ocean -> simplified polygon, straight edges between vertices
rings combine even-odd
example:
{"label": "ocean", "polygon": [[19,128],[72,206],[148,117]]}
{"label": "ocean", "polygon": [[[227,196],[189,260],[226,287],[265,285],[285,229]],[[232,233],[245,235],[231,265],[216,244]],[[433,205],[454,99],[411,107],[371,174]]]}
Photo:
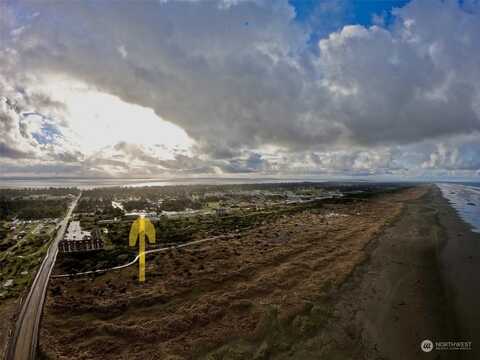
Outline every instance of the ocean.
{"label": "ocean", "polygon": [[[107,178],[103,179],[99,178],[94,179],[90,178],[14,178],[0,177],[0,188],[38,188],[61,187],[75,187],[83,190],[101,187],[122,186],[130,186],[134,187],[149,186],[161,186],[207,184],[209,185],[232,184],[273,183],[294,182],[319,182],[336,181],[340,182],[345,181],[366,181],[362,179],[343,178],[339,179],[311,177],[293,178],[285,177],[281,178],[265,177],[209,177],[187,178],[159,179],[143,179]],[[471,225],[474,232],[480,233],[480,183],[436,183],[441,190],[443,195],[456,210],[462,219]]]}
{"label": "ocean", "polygon": [[437,185],[441,190],[443,195],[455,209],[462,219],[471,225],[474,232],[480,233],[480,183],[437,183]]}
{"label": "ocean", "polygon": [[[308,181],[313,182],[324,182],[330,180],[323,178],[280,178],[264,177],[260,178],[256,177],[210,177],[159,179],[153,179],[97,178],[5,178],[0,178],[0,188],[26,188],[75,187],[83,190],[101,187],[124,186],[140,187],[145,186],[160,186],[183,185],[211,185],[234,184],[274,183],[281,183],[304,182]],[[337,181],[353,181],[350,179],[343,179]]]}

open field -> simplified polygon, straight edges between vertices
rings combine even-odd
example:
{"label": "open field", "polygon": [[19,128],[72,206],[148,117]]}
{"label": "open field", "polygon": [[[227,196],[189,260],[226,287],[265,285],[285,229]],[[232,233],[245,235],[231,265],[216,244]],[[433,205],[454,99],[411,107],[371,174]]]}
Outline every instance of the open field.
{"label": "open field", "polygon": [[398,219],[406,201],[417,199],[426,192],[428,188],[419,187],[379,195],[369,198],[327,200],[307,210],[278,217],[240,233],[233,239],[220,240],[182,250],[178,249],[147,258],[147,282],[139,285],[136,278],[137,268],[129,268],[92,278],[55,279],[51,281],[41,332],[41,350],[44,358],[68,358],[74,353],[78,359],[102,358],[107,359],[142,359],[147,358],[164,359],[252,359],[280,358],[300,354],[301,344],[321,334],[336,317],[335,310],[340,288],[352,275],[357,266],[367,260],[368,246],[386,226]]}

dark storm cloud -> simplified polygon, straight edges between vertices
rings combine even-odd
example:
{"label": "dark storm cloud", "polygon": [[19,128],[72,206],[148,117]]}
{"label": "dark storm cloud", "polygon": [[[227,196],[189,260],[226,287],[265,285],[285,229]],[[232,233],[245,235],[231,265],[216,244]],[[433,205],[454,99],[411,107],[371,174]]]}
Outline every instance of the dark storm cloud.
{"label": "dark storm cloud", "polygon": [[[118,145],[117,151],[122,151],[127,158],[157,165],[159,169],[187,170],[219,168],[229,172],[270,171],[309,164],[323,170],[348,171],[378,168],[386,172],[408,166],[399,147],[446,139],[465,134],[478,134],[480,106],[480,42],[476,41],[480,30],[480,5],[469,2],[467,11],[455,1],[417,0],[395,12],[396,18],[390,28],[348,26],[322,39],[313,52],[308,44],[312,31],[293,20],[295,14],[287,2],[241,2],[233,4],[212,1],[188,2],[119,2],[43,2],[23,3],[18,11],[24,14],[39,14],[22,21],[11,9],[0,26],[16,32],[6,45],[14,50],[10,71],[62,74],[76,78],[130,102],[153,108],[158,115],[181,126],[197,141],[195,156],[175,155],[173,160],[163,160],[131,144]],[[438,149],[418,145],[425,152],[418,164],[442,165],[433,159]],[[258,148],[269,144],[283,150],[280,160],[263,156]],[[36,99],[37,104],[53,109],[63,106]],[[475,162],[466,162],[474,169]]]}
{"label": "dark storm cloud", "polygon": [[18,159],[31,157],[32,154],[30,154],[14,148],[5,143],[1,142],[0,143],[0,157],[4,157],[14,159]]}

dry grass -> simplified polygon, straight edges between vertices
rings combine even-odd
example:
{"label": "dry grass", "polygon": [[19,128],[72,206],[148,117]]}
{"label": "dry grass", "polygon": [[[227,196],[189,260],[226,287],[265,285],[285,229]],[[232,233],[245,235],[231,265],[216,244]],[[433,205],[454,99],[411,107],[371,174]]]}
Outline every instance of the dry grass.
{"label": "dry grass", "polygon": [[223,240],[194,248],[163,253],[148,258],[147,281],[142,285],[137,284],[135,267],[108,274],[93,279],[53,280],[49,286],[61,294],[49,296],[42,325],[41,347],[45,357],[69,359],[73,353],[80,359],[102,358],[107,359],[183,359],[196,358],[219,359],[260,359],[279,352],[288,352],[295,341],[319,332],[329,319],[338,288],[352,272],[355,267],[366,259],[366,245],[389,223],[400,214],[403,201],[419,197],[426,189],[416,188],[366,201],[325,206],[321,209],[281,218],[270,224],[262,225],[235,239]]}

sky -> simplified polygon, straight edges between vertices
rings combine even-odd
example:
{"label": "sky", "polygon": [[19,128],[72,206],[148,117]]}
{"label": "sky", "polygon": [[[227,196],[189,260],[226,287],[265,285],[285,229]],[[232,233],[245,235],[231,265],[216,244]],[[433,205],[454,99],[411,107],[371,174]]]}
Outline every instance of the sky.
{"label": "sky", "polygon": [[242,1],[238,0],[140,1],[0,1],[0,176],[117,177],[261,176],[373,177],[464,179],[480,179],[480,24],[480,0],[318,0]]}

